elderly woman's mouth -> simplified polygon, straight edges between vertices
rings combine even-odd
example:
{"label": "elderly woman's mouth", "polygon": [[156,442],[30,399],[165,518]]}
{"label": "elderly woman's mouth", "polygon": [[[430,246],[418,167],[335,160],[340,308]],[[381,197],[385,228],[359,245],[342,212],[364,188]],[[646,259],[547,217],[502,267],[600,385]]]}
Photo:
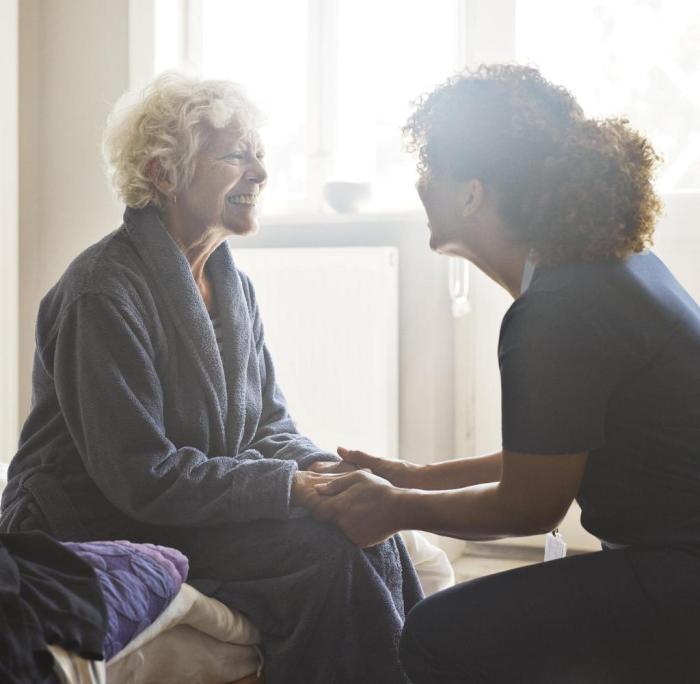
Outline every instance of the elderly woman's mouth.
{"label": "elderly woman's mouth", "polygon": [[235,205],[255,205],[257,201],[258,194],[237,194],[235,195],[231,194],[226,197],[226,201],[230,204]]}

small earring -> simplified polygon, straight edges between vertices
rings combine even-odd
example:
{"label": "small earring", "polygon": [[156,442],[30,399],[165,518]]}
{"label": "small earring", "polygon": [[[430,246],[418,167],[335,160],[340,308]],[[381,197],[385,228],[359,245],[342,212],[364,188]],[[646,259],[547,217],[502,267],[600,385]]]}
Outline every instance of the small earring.
{"label": "small earring", "polygon": [[173,194],[170,198],[173,205],[175,205],[177,202],[177,195],[175,194]]}

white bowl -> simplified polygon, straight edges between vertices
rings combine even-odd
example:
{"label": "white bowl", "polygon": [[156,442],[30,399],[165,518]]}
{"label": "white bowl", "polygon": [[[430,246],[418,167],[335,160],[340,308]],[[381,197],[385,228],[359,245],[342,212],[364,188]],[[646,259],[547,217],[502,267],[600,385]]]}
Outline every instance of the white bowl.
{"label": "white bowl", "polygon": [[371,196],[371,185],[367,182],[329,181],[323,185],[323,195],[326,202],[333,210],[339,213],[356,213],[361,207]]}

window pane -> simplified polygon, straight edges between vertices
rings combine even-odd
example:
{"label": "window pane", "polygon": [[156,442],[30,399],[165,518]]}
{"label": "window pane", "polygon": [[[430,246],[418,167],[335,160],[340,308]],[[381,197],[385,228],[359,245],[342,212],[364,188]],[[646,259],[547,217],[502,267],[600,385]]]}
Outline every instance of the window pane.
{"label": "window pane", "polygon": [[155,0],[154,5],[155,36],[154,45],[154,70],[156,74],[168,69],[177,69],[181,67],[182,53],[183,17],[179,6],[169,0]]}
{"label": "window pane", "polygon": [[240,1],[236,0],[202,0],[202,75],[208,78],[225,78],[241,83],[268,117],[262,134],[266,148],[269,183],[264,198],[266,214],[285,211],[304,201],[307,195],[307,61],[308,29],[307,3],[303,1],[275,0]]}
{"label": "window pane", "polygon": [[[419,208],[413,187],[415,160],[403,151],[400,130],[410,111],[409,103],[454,72],[458,61],[458,0],[381,0],[334,0],[310,5],[320,15],[311,17],[308,0],[260,0],[251,3],[240,0],[202,0],[202,72],[205,77],[228,78],[243,83],[269,116],[263,135],[267,149],[270,180],[264,207],[266,215],[314,210],[324,180],[354,180],[372,183],[373,199],[363,208],[368,211],[405,211]],[[310,85],[309,78],[319,79]]]}
{"label": "window pane", "polygon": [[372,210],[406,210],[418,207],[413,186],[415,179],[415,161],[402,150],[401,128],[410,113],[410,102],[452,74],[458,63],[458,26],[457,3],[452,1],[410,0],[340,0],[338,10],[338,119],[333,174],[336,179],[370,181],[373,186]]}
{"label": "window pane", "polygon": [[627,115],[633,125],[648,135],[665,160],[659,179],[660,190],[700,190],[700,36],[700,14],[696,3],[673,0],[620,0],[613,2],[598,0],[578,0],[574,3],[557,0],[519,0],[517,6],[517,52],[519,60],[533,63],[540,67],[545,76],[570,88],[589,116]]}

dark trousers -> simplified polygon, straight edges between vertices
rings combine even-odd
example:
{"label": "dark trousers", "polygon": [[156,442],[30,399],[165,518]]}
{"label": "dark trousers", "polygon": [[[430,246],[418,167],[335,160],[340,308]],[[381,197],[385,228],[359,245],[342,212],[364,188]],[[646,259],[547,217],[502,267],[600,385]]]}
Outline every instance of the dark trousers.
{"label": "dark trousers", "polygon": [[493,683],[582,684],[700,683],[700,549],[687,547],[659,548],[623,548],[576,556],[501,573],[463,583],[420,602],[408,615],[400,646],[400,659],[413,684]]}

